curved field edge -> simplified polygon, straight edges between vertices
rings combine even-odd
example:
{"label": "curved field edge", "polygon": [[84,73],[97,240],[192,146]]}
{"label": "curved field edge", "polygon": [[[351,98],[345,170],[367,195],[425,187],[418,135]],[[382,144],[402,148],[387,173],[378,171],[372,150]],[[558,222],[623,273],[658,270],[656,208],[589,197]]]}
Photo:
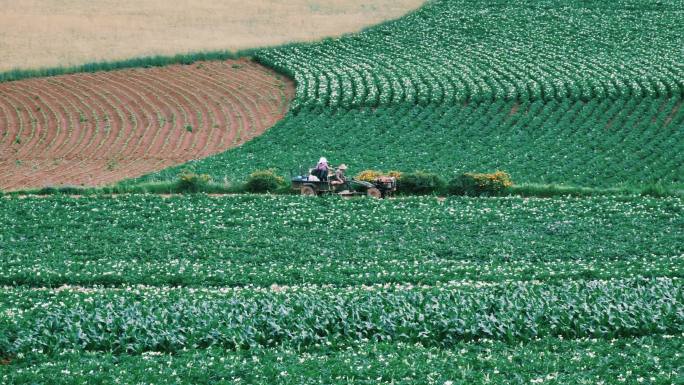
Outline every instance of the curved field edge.
{"label": "curved field edge", "polygon": [[159,67],[177,64],[189,65],[199,61],[203,61],[239,59],[253,56],[258,49],[246,49],[248,50],[230,51],[222,51],[200,52],[174,55],[170,56],[158,55],[111,61],[98,61],[75,66],[63,67],[53,67],[37,69],[19,69],[11,70],[0,73],[0,83],[5,82],[34,78],[47,77],[80,73],[88,73],[104,71],[111,71],[123,69],[140,68]]}
{"label": "curved field edge", "polygon": [[0,71],[16,68],[34,68],[85,63],[95,60],[114,60],[151,55],[173,55],[179,53],[221,50],[236,50],[279,45],[298,41],[315,41],[327,36],[339,36],[401,15],[420,6],[425,0],[358,0],[318,2],[307,0],[297,0],[286,2],[261,1],[249,2],[214,0],[181,0],[170,7],[162,0],[125,0],[94,5],[88,0],[72,0],[67,3],[57,0],[43,0],[39,2],[29,1],[11,4],[6,3],[0,18],[0,33],[3,37],[3,60],[0,64]]}
{"label": "curved field edge", "polygon": [[[317,43],[313,42],[293,42],[274,46],[251,48],[235,50],[211,50],[183,53],[172,55],[155,55],[134,57],[128,59],[95,61],[73,66],[56,66],[32,69],[24,69],[18,68],[0,72],[0,83],[25,79],[83,73],[88,73],[104,71],[111,71],[123,69],[139,68],[160,67],[177,64],[189,65],[201,61],[216,61],[246,59],[254,60],[285,76],[289,76],[287,72],[282,72],[262,61],[259,57],[258,53],[268,49],[282,48],[292,46],[294,47]],[[371,28],[400,19],[406,15],[371,26],[366,27],[357,32],[342,33],[338,38],[353,35]],[[329,37],[322,37],[321,41],[332,39]],[[419,8],[406,14],[416,12]]]}
{"label": "curved field edge", "polygon": [[610,3],[601,2],[551,1],[536,2],[517,0],[512,2],[466,1],[433,1],[400,19],[376,26],[357,34],[313,44],[301,44],[259,51],[259,60],[290,75],[299,83],[295,109],[308,105],[346,108],[364,106],[372,107],[406,102],[416,104],[478,102],[505,100],[588,100],[592,98],[651,97],[681,97],[684,91],[680,52],[682,41],[680,18],[684,13],[680,1],[654,3],[645,1]]}
{"label": "curved field edge", "polygon": [[65,75],[0,83],[0,138],[0,187],[8,189],[68,185],[100,185],[144,174],[193,159],[201,158],[241,144],[266,130],[284,116],[294,93],[294,86],[287,78],[250,60],[195,62],[196,64]]}

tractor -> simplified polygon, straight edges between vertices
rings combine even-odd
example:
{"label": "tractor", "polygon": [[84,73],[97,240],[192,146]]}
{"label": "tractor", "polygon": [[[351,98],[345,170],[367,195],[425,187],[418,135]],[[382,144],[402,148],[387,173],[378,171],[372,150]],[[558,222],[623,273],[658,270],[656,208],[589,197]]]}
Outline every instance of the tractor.
{"label": "tractor", "polygon": [[359,180],[352,178],[341,184],[336,185],[331,184],[329,180],[322,181],[307,175],[298,175],[291,178],[292,189],[300,191],[301,195],[313,196],[331,194],[335,194],[347,197],[358,196],[369,196],[375,198],[386,198],[391,196],[396,190],[396,178],[392,177],[379,177],[371,182]]}

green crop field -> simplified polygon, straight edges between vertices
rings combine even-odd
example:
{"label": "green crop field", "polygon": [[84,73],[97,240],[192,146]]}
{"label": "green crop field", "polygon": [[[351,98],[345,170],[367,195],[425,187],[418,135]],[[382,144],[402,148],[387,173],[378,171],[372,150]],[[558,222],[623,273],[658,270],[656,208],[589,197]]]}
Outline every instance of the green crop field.
{"label": "green crop field", "polygon": [[430,197],[375,201],[327,199],[313,201],[299,197],[250,195],[230,197],[190,196],[166,199],[155,196],[132,196],[108,199],[96,198],[11,199],[0,208],[2,259],[0,285],[51,286],[68,284],[117,286],[129,284],[201,286],[255,286],[316,284],[352,286],[391,283],[433,284],[455,280],[474,280],[481,282],[582,279],[609,279],[615,277],[684,277],[684,223],[681,216],[684,208],[682,198],[568,198],[548,199],[502,198],[492,199],[450,198],[441,203]]}
{"label": "green crop field", "polygon": [[[226,152],[123,182],[124,187],[154,181],[176,181],[182,169],[208,174],[217,182],[243,182],[253,170],[272,168],[284,176],[325,156],[334,164],[347,163],[352,174],[365,169],[436,172],[446,179],[464,172],[508,171],[517,184],[555,184],[601,192],[598,196],[544,198],[515,196],[481,197],[404,196],[382,199],[252,194],[220,195],[107,194],[98,189],[79,196],[0,196],[0,384],[404,384],[457,385],[484,384],[684,384],[684,196],[657,192],[684,189],[684,4],[678,0],[434,0],[409,15],[342,38],[249,51],[255,60],[296,80],[296,96],[285,117],[266,133]],[[85,71],[223,58],[232,53],[207,53],[84,66]],[[8,73],[8,80],[53,72]]]}
{"label": "green crop field", "polygon": [[[684,324],[683,269],[684,241],[683,202],[681,198],[612,197],[583,198],[451,198],[441,201],[427,196],[388,200],[253,196],[211,197],[203,195],[170,197],[136,195],[110,198],[4,198],[0,218],[3,225],[0,282],[0,351],[18,363],[0,367],[0,377],[11,383],[46,377],[57,383],[77,383],[87,377],[132,382],[178,383],[179,372],[187,383],[228,383],[237,377],[256,383],[309,383],[304,378],[318,378],[325,383],[392,383],[392,379],[439,384],[456,379],[481,382],[485,376],[502,383],[542,379],[557,383],[581,383],[603,379],[657,379],[648,383],[671,383],[680,369]],[[633,368],[629,374],[616,369],[616,364]],[[617,354],[624,349],[631,351],[629,358]],[[365,359],[363,368],[349,362]],[[59,377],[65,370],[74,376]]]}
{"label": "green crop field", "polygon": [[[305,45],[296,45],[255,52],[255,59],[293,77],[297,83],[297,93],[291,113],[268,133],[241,148],[193,163],[196,170],[211,174],[216,179],[243,180],[253,169],[271,167],[284,174],[303,165],[308,166],[322,155],[358,171],[368,168],[433,171],[448,175],[465,171],[509,170],[515,181],[600,187],[657,184],[680,186],[684,183],[684,63],[684,7],[680,1],[434,1],[404,18],[346,37]],[[142,180],[174,178],[178,168],[150,175]]]}

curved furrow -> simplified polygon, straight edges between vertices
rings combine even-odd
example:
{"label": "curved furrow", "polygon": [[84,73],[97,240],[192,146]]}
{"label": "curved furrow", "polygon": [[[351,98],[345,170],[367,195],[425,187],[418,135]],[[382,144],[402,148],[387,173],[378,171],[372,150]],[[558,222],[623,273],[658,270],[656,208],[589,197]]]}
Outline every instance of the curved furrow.
{"label": "curved furrow", "polygon": [[196,135],[194,144],[189,150],[187,154],[187,159],[193,159],[204,156],[212,152],[207,151],[208,146],[216,140],[219,134],[219,119],[218,117],[221,113],[220,109],[216,107],[215,93],[214,89],[216,86],[214,82],[203,82],[201,77],[200,70],[196,69],[192,72],[182,71],[175,71],[172,73],[179,86],[185,89],[190,89],[194,91],[192,95],[197,103],[197,115],[202,117],[201,122],[197,129],[202,130],[201,135]]}
{"label": "curved furrow", "polygon": [[13,114],[15,125],[8,131],[9,135],[7,143],[8,149],[8,153],[15,155],[19,150],[21,146],[21,138],[27,123],[27,114],[22,110],[21,103],[19,102],[14,94],[11,89],[6,89],[4,98]]}
{"label": "curved furrow", "polygon": [[20,157],[19,153],[22,149],[20,134],[24,120],[21,113],[22,107],[19,106],[19,102],[12,95],[16,93],[23,94],[26,87],[19,87],[15,84],[10,83],[9,87],[5,88],[5,100],[10,104],[16,115],[15,128],[10,136],[11,142],[6,151],[10,161],[11,167],[3,171],[9,172],[13,175],[9,177],[2,175],[5,188],[13,188],[12,181],[17,179],[24,180],[30,175],[33,169],[47,163],[42,157],[39,151],[33,151],[34,160]]}
{"label": "curved furrow", "polygon": [[37,120],[34,115],[33,111],[39,112],[39,108],[33,98],[27,94],[26,90],[13,90],[16,91],[6,96],[15,102],[16,106],[15,107],[20,114],[20,119],[22,122],[26,122],[24,126],[29,126],[31,130],[16,131],[13,149],[15,151],[13,156],[20,159],[25,153],[29,152],[35,146],[39,139],[39,135],[37,132],[39,129]]}
{"label": "curved furrow", "polygon": [[202,96],[202,90],[193,82],[189,81],[184,77],[184,73],[191,73],[195,76],[195,71],[192,67],[187,69],[183,68],[179,69],[169,67],[163,68],[165,77],[173,78],[174,82],[171,86],[175,88],[182,97],[185,98],[190,107],[188,113],[190,117],[194,119],[191,124],[191,129],[186,137],[190,140],[188,145],[183,149],[184,153],[178,155],[184,159],[192,159],[194,154],[203,146],[206,141],[207,136],[212,135],[213,127],[211,120],[211,110]]}
{"label": "curved furrow", "polygon": [[[158,89],[151,79],[157,79],[160,75],[156,72],[150,78],[146,78],[145,71],[136,71],[135,76],[129,76],[113,78],[119,86],[128,90],[128,92],[134,93],[139,100],[148,107],[146,110],[145,119],[154,127],[153,132],[148,134],[147,130],[139,136],[136,144],[123,149],[117,157],[123,163],[121,172],[128,173],[132,175],[141,175],[150,171],[156,167],[166,163],[157,156],[159,150],[164,144],[159,141],[160,136],[159,123],[153,124],[155,117],[159,116],[160,112],[158,108],[153,102],[151,97]],[[183,130],[186,125],[185,123],[180,125],[171,125],[167,131],[170,134]],[[190,159],[187,153],[180,156],[169,155],[177,162],[183,162]],[[188,116],[188,112],[184,108],[181,115]],[[173,78],[173,82],[178,82],[178,78]],[[116,177],[117,173],[113,173],[113,177]],[[140,92],[145,90],[145,94]]]}
{"label": "curved furrow", "polygon": [[211,142],[219,140],[217,137],[221,135],[222,127],[226,125],[227,119],[224,115],[221,105],[215,95],[215,92],[212,87],[206,87],[198,81],[194,81],[197,76],[191,76],[183,71],[177,71],[174,75],[174,80],[178,82],[184,88],[195,90],[196,94],[195,96],[200,103],[203,117],[202,126],[197,128],[203,131],[198,139],[199,145],[195,145],[187,155],[187,159],[193,159],[213,152],[205,152],[207,145]]}
{"label": "curved furrow", "polygon": [[[222,62],[216,62],[197,70],[196,72],[198,80],[202,80],[212,88],[216,88],[219,83],[223,85],[221,88],[225,88],[226,83],[234,92],[242,95],[239,99],[251,100],[266,96],[259,94],[259,90],[268,82],[270,86],[275,83],[275,78],[269,81],[260,77],[253,77],[251,71],[250,67],[244,66],[237,68],[228,67]],[[256,111],[259,116],[263,115],[267,116],[271,111],[272,99],[266,99],[264,103],[257,103],[258,112]],[[230,73],[230,77],[226,76]]]}
{"label": "curved furrow", "polygon": [[[257,63],[250,63],[250,71],[246,73],[250,78],[243,80],[241,76],[235,77],[237,82],[240,82],[246,86],[251,88],[252,83],[252,79],[259,79],[259,87],[255,87],[256,94],[262,98],[266,98],[267,105],[271,107],[271,114],[275,116],[283,114],[287,112],[288,105],[287,100],[294,99],[294,93],[292,92],[294,88],[294,84],[290,79],[274,74],[263,74],[254,67]],[[267,93],[263,96],[261,92]]]}
{"label": "curved furrow", "polygon": [[[240,144],[261,133],[260,127],[267,128],[270,122],[268,118],[270,115],[269,110],[259,111],[259,104],[254,96],[245,92],[246,87],[238,83],[237,87],[224,83],[224,87],[227,92],[224,96],[234,104],[239,106],[238,113],[242,121],[242,127],[248,129],[242,131],[236,139],[236,144]],[[202,74],[197,75],[201,78]]]}
{"label": "curved furrow", "polygon": [[[64,162],[57,165],[52,169],[45,171],[50,172],[52,178],[58,180],[64,180],[66,184],[73,185],[80,185],[90,183],[93,179],[91,175],[85,178],[79,178],[78,175],[91,173],[90,167],[85,167],[81,169],[80,164],[90,159],[90,153],[82,153],[79,159],[64,159]],[[127,139],[135,130],[137,122],[135,109],[126,105],[114,94],[110,92],[109,96],[114,98],[118,103],[119,106],[124,106],[124,109],[128,110],[128,117],[122,114],[122,125],[116,136],[113,144],[109,149],[117,147],[117,142]],[[95,154],[100,160],[111,159],[111,155],[108,154],[108,149],[105,149],[102,153]],[[97,84],[98,74],[91,75],[85,74],[83,75],[92,82]],[[125,122],[131,122],[133,125],[132,129],[127,131],[125,127],[130,126]],[[106,90],[102,83],[97,86]],[[88,89],[93,89],[94,86],[89,86]]]}
{"label": "curved furrow", "polygon": [[158,92],[163,92],[166,98],[168,98],[180,108],[181,113],[180,120],[178,118],[174,121],[169,134],[169,138],[175,138],[174,145],[168,147],[165,151],[166,156],[175,159],[184,159],[188,149],[194,141],[192,130],[199,126],[199,121],[196,114],[197,106],[191,102],[187,94],[189,92],[175,85],[175,80],[167,79],[160,76],[159,71],[163,68],[153,68],[157,71],[139,71],[131,75],[129,79],[145,82]]}
{"label": "curved furrow", "polygon": [[[70,77],[62,81],[73,88],[75,92],[80,92],[89,102],[92,110],[94,123],[96,128],[96,133],[86,145],[79,158],[81,162],[89,162],[94,158],[98,159],[103,158],[103,149],[109,139],[113,137],[112,132],[119,132],[123,126],[124,118],[120,116],[116,109],[105,95],[100,92],[101,86],[93,83],[88,84],[83,82],[80,77]],[[112,123],[116,125],[116,129],[112,131]],[[89,167],[84,167],[85,173]],[[111,119],[116,116],[120,119]]]}
{"label": "curved furrow", "polygon": [[[11,112],[11,108],[5,98],[4,90],[0,88],[0,149],[3,149],[8,146],[10,142],[8,138],[10,135],[11,131],[15,125],[16,119]],[[5,156],[5,151],[4,149],[0,154],[0,156]]]}
{"label": "curved furrow", "polygon": [[[95,177],[93,167],[82,167],[84,165],[101,162],[105,163],[101,170],[94,170],[100,173],[107,173],[117,166],[120,157],[116,154],[112,154],[105,156],[107,154],[101,154],[101,149],[106,137],[102,137],[95,146],[91,146],[83,149],[79,164],[75,164],[69,175],[64,175],[65,179],[73,180],[82,183],[91,184]],[[79,83],[80,88],[91,92],[90,98],[93,99],[94,88]],[[126,90],[131,95],[135,95],[134,91],[130,90]],[[106,74],[98,74],[99,79]],[[134,136],[138,137],[138,133],[130,133]],[[118,82],[116,84],[120,87],[122,83]],[[147,114],[140,115],[145,118]],[[96,116],[95,120],[100,120]]]}
{"label": "curved furrow", "polygon": [[57,116],[52,109],[50,105],[43,100],[39,92],[30,86],[25,87],[25,93],[31,97],[35,104],[36,111],[40,114],[41,118],[38,122],[37,130],[39,130],[38,135],[38,141],[33,145],[37,148],[29,152],[30,154],[34,154],[34,151],[40,151],[43,145],[48,139],[51,132],[57,132],[57,127],[56,127],[58,120]]}
{"label": "curved furrow", "polygon": [[99,132],[97,124],[97,114],[91,104],[91,95],[86,92],[70,86],[69,79],[66,77],[61,79],[61,87],[74,106],[79,105],[75,109],[78,113],[78,125],[76,130],[79,132],[78,141],[63,154],[63,157],[67,159],[81,159],[87,156],[87,151]]}
{"label": "curved furrow", "polygon": [[140,124],[141,130],[135,133],[134,137],[117,153],[113,155],[114,159],[140,158],[146,156],[146,152],[138,149],[144,148],[149,145],[148,142],[154,139],[157,132],[159,111],[157,106],[153,104],[149,95],[143,93],[143,87],[137,82],[132,82],[128,76],[116,76],[119,74],[113,73],[109,79],[117,85],[119,89],[131,96],[135,102],[141,109],[140,118]]}
{"label": "curved furrow", "polygon": [[[222,143],[226,142],[227,138],[235,135],[232,131],[231,127],[236,127],[240,125],[236,120],[237,110],[231,114],[224,109],[222,100],[228,92],[218,76],[212,76],[208,74],[209,69],[203,69],[194,73],[192,77],[188,76],[183,77],[185,81],[192,86],[201,91],[200,95],[210,115],[210,122],[208,122],[209,134],[205,137],[203,146],[196,148],[193,154],[193,158],[203,157],[209,154],[221,150]],[[229,103],[231,106],[235,103]]]}
{"label": "curved furrow", "polygon": [[18,119],[14,110],[6,98],[4,89],[0,89],[0,188],[4,189],[9,188],[8,181],[12,179],[15,172],[15,167],[14,162],[11,158],[11,147],[10,149],[11,140],[15,135]]}
{"label": "curved furrow", "polygon": [[[241,105],[248,116],[252,116],[256,119],[253,123],[251,127],[258,127],[267,128],[276,123],[274,118],[286,112],[281,108],[282,103],[280,99],[293,95],[288,95],[281,90],[279,85],[284,83],[278,82],[275,78],[270,82],[249,86],[250,72],[243,72],[233,78],[222,77],[215,69],[211,68],[207,71],[214,74],[214,77],[206,77],[211,75],[198,74],[198,79],[212,82],[216,85],[219,85],[221,89],[227,96],[231,97],[235,104]],[[263,89],[271,91],[270,94],[264,95],[260,93]],[[253,132],[259,133],[258,129]],[[243,80],[243,76],[248,78]]]}
{"label": "curved furrow", "polygon": [[56,78],[36,79],[39,82],[45,81],[45,90],[50,92],[62,107],[66,118],[61,130],[60,140],[56,142],[51,150],[56,153],[61,157],[77,142],[79,134],[78,129],[78,112],[71,100],[68,99],[61,90],[60,79],[62,77],[54,77]]}
{"label": "curved furrow", "polygon": [[[0,181],[2,181],[1,188],[10,188],[14,185],[10,184],[19,178],[24,178],[23,174],[8,177],[7,173],[14,174],[19,166],[23,166],[29,168],[39,168],[45,161],[39,159],[43,159],[40,145],[45,148],[45,143],[50,144],[60,132],[60,117],[54,110],[50,104],[44,102],[40,91],[31,86],[32,82],[24,85],[23,90],[34,93],[34,98],[37,97],[40,102],[38,105],[43,113],[47,124],[38,146],[35,150],[30,152],[32,159],[19,159],[15,156],[8,161],[14,166],[0,168]],[[6,115],[7,119],[6,134],[2,134],[2,138],[15,138],[16,132],[18,121],[18,117],[13,117],[10,115]],[[12,157],[12,153],[9,148],[0,152],[3,157]],[[0,85],[6,89],[11,88],[13,83]],[[50,116],[45,115],[45,110],[49,110]],[[3,105],[1,97],[0,99],[0,106]],[[54,133],[51,138],[50,133]],[[0,147],[2,147],[2,142],[0,142]]]}
{"label": "curved furrow", "polygon": [[[212,66],[208,66],[208,70],[218,75],[218,79],[221,83],[230,85],[235,83],[238,87],[233,87],[248,100],[262,101],[254,104],[257,109],[257,117],[262,117],[268,120],[269,114],[279,114],[283,112],[283,108],[282,97],[292,96],[282,91],[291,89],[285,85],[290,80],[285,80],[279,79],[274,76],[268,76],[255,70],[255,62],[246,67],[238,70],[229,77],[225,76],[227,74],[220,71],[220,67],[225,67],[225,63],[219,62]],[[261,92],[268,91],[265,95]]]}
{"label": "curved furrow", "polygon": [[[239,119],[241,109],[239,109],[237,103],[228,102],[227,95],[232,95],[233,91],[221,82],[212,77],[207,81],[213,81],[215,87],[219,87],[214,92],[213,103],[215,103],[214,107],[221,111],[217,115],[217,119],[219,127],[219,135],[214,143],[214,147],[208,151],[217,152],[229,147],[234,142],[237,135],[244,130],[242,119]],[[198,77],[205,77],[205,74],[199,74]]]}
{"label": "curved furrow", "polygon": [[162,142],[155,146],[156,152],[149,157],[159,156],[172,153],[171,149],[180,146],[179,142],[184,134],[183,128],[185,123],[188,119],[186,115],[187,113],[181,104],[173,97],[168,94],[164,89],[160,89],[155,83],[137,73],[133,73],[128,76],[143,90],[157,100],[157,104],[163,107],[159,113],[157,125],[156,142]]}
{"label": "curved furrow", "polygon": [[113,93],[125,109],[129,111],[127,117],[127,123],[125,127],[130,128],[122,138],[122,141],[111,150],[107,155],[112,159],[120,159],[124,157],[130,146],[137,142],[140,138],[146,134],[152,124],[152,120],[149,116],[148,106],[145,99],[140,97],[136,90],[126,86],[128,80],[127,71],[112,71],[114,72],[97,74],[98,77],[104,78],[105,82],[114,91]]}
{"label": "curved furrow", "polygon": [[113,145],[122,134],[126,123],[126,118],[120,108],[117,108],[118,103],[111,96],[110,92],[104,81],[99,78],[70,77],[70,81],[77,87],[90,90],[89,100],[98,107],[102,114],[96,118],[102,122],[102,137],[94,147],[90,151],[101,159],[105,159],[107,149],[112,147]]}
{"label": "curved furrow", "polygon": [[[182,102],[182,98],[176,97],[169,93],[164,85],[160,86],[155,80],[157,78],[146,76],[145,71],[136,71],[126,74],[127,79],[138,87],[151,93],[156,95],[168,105],[174,105],[168,124],[157,122],[157,127],[162,126],[166,131],[166,135],[163,140],[162,145],[159,151],[164,153],[168,157],[176,157],[174,151],[182,145],[181,143],[184,139],[186,135],[185,127],[190,124],[190,118],[187,110],[185,106]],[[115,81],[115,79],[110,79],[110,81]],[[117,85],[121,82],[116,81]]]}

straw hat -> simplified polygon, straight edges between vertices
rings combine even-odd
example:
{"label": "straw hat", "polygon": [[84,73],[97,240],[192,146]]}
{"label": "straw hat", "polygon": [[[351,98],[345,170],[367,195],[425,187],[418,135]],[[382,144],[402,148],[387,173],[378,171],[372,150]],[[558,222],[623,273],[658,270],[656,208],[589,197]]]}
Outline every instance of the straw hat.
{"label": "straw hat", "polygon": [[346,170],[347,168],[348,167],[344,164],[342,164],[337,168],[341,170]]}

